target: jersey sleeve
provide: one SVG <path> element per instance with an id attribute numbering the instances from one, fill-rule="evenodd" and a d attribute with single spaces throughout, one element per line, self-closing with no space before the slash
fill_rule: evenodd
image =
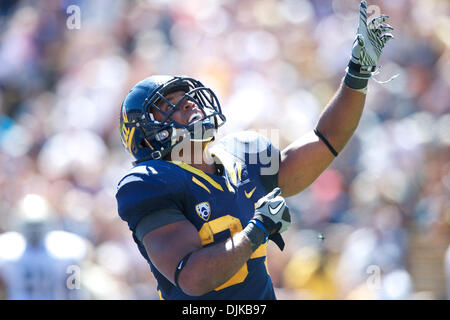
<path id="1" fill-rule="evenodd" d="M 119 182 L 116 197 L 119 215 L 121 219 L 127 222 L 130 229 L 141 242 L 143 237 L 148 231 L 173 222 L 186 219 L 184 215 L 184 197 L 182 180 L 174 174 L 165 169 L 146 165 L 142 165 L 134 169 Z"/>
<path id="2" fill-rule="evenodd" d="M 244 131 L 226 137 L 219 142 L 220 145 L 225 148 L 228 152 L 233 154 L 247 165 L 250 176 L 256 176 L 260 179 L 261 183 L 268 193 L 278 186 L 278 175 L 281 158 L 280 150 L 268 139 L 262 135 L 252 131 Z"/>

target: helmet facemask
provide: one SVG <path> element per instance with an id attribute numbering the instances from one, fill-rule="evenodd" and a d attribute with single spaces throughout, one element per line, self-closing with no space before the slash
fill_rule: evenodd
<path id="1" fill-rule="evenodd" d="M 171 151 L 174 146 L 187 138 L 194 142 L 208 142 L 213 140 L 217 129 L 225 123 L 226 119 L 222 113 L 220 104 L 216 96 L 212 90 L 203 86 L 199 81 L 191 78 L 179 77 L 175 78 L 163 84 L 152 94 L 145 100 L 143 108 L 144 112 L 139 122 L 135 125 L 142 130 L 144 139 L 143 143 L 151 149 L 155 150 L 150 158 L 154 159 L 163 158 Z M 172 115 L 181 108 L 186 101 L 186 99 L 195 104 L 202 114 L 202 118 L 193 121 L 187 124 L 180 123 L 173 119 Z M 184 91 L 184 94 L 175 104 L 170 102 L 165 96 L 176 91 Z M 165 102 L 168 106 L 168 112 L 165 112 L 157 105 L 161 102 Z M 158 112 L 164 116 L 163 120 L 157 121 L 152 112 Z"/>

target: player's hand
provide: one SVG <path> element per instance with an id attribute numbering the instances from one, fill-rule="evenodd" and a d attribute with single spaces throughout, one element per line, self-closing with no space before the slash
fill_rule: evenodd
<path id="1" fill-rule="evenodd" d="M 251 221 L 254 221 L 259 227 L 263 227 L 267 238 L 273 241 L 283 250 L 284 246 L 284 242 L 279 233 L 286 231 L 291 223 L 291 219 L 289 209 L 284 198 L 280 196 L 281 192 L 281 188 L 275 188 L 274 190 L 265 196 L 258 200 L 256 207 L 254 216 Z"/>
<path id="2" fill-rule="evenodd" d="M 255 213 L 253 219 L 259 220 L 263 225 L 269 236 L 277 232 L 281 233 L 287 230 L 291 222 L 289 210 L 287 206 L 284 198 L 280 196 L 281 192 L 281 188 L 275 188 L 274 190 L 265 196 L 259 199 L 256 206 Z"/>
<path id="3" fill-rule="evenodd" d="M 350 72 L 358 73 L 354 75 L 370 78 L 372 72 L 374 72 L 386 43 L 390 40 L 394 38 L 391 31 L 393 31 L 393 27 L 385 23 L 389 17 L 383 14 L 373 19 L 368 23 L 367 20 L 367 5 L 366 1 L 360 1 L 359 22 L 357 33 L 357 35 L 353 44 L 351 61 L 354 65 L 349 65 Z"/>

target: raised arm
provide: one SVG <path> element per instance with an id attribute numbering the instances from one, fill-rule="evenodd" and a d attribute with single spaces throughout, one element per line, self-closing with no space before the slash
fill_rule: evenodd
<path id="1" fill-rule="evenodd" d="M 394 29 L 384 22 L 389 18 L 383 14 L 367 24 L 366 2 L 362 1 L 360 7 L 359 23 L 357 35 L 353 45 L 352 54 L 345 77 L 336 93 L 322 113 L 315 129 L 309 133 L 295 141 L 281 152 L 281 162 L 278 177 L 278 183 L 285 197 L 291 196 L 300 192 L 310 185 L 331 163 L 338 154 L 345 146 L 357 128 L 364 107 L 368 81 L 374 71 L 386 42 L 394 37 L 388 32 Z"/>
<path id="2" fill-rule="evenodd" d="M 279 173 L 279 185 L 283 192 L 283 196 L 288 197 L 297 194 L 309 186 L 331 163 L 334 160 L 335 156 L 323 140 L 313 130 L 291 144 L 281 152 L 281 161 Z M 342 83 L 335 95 L 330 102 L 321 115 L 316 128 L 337 153 L 341 151 L 353 134 L 359 122 L 364 107 L 365 99 L 365 94 L 352 89 Z"/>

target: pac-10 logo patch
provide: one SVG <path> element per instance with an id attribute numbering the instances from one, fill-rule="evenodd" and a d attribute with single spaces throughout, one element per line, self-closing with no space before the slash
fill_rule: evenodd
<path id="1" fill-rule="evenodd" d="M 210 204 L 207 202 L 202 202 L 198 204 L 197 204 L 195 208 L 197 213 L 203 220 L 207 221 L 210 217 L 211 211 Z"/>

